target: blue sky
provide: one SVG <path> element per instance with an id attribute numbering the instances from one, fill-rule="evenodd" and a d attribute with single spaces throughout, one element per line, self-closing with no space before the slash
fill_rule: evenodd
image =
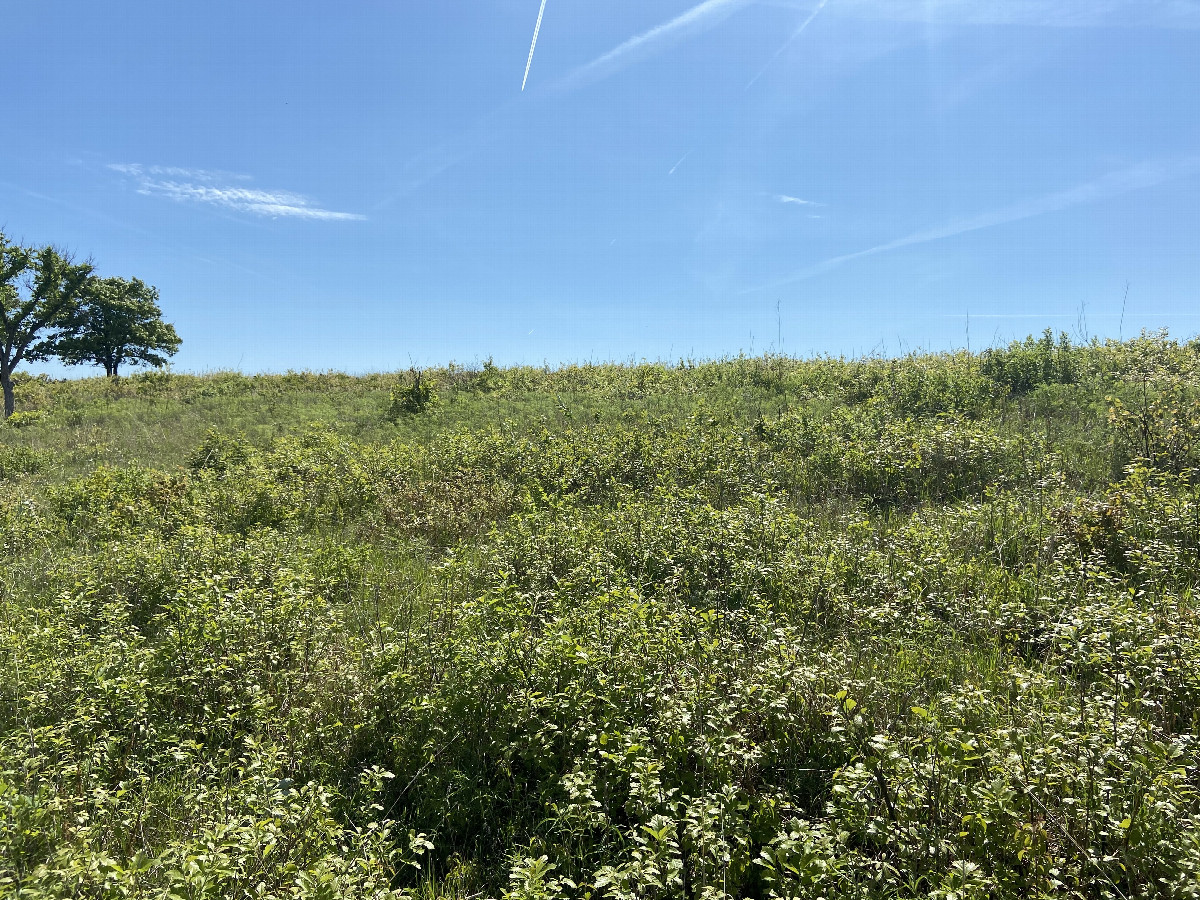
<path id="1" fill-rule="evenodd" d="M 541 0 L 410 0 L 339 5 L 307 2 L 59 2 L 7 8 L 0 71 L 7 105 L 0 151 L 0 225 L 13 239 L 64 246 L 94 260 L 100 273 L 140 277 L 160 288 L 164 311 L 185 339 L 175 368 L 392 370 L 414 364 L 700 358 L 747 352 L 863 354 L 985 345 L 1049 328 L 1104 337 L 1164 326 L 1181 338 L 1200 330 L 1200 0 L 548 0 L 525 90 L 520 90 Z"/>

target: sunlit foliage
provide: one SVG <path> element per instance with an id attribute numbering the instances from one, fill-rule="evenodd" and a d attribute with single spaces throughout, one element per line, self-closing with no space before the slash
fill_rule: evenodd
<path id="1" fill-rule="evenodd" d="M 1075 345 L 1049 335 L 996 351 L 864 360 L 761 358 L 540 369 L 469 366 L 385 376 L 148 373 L 117 381 L 16 378 L 18 415 L 0 437 L 0 896 L 53 897 L 955 898 L 1200 897 L 1200 628 L 1195 597 L 1200 568 L 1199 349 L 1153 333 L 1125 343 Z"/>

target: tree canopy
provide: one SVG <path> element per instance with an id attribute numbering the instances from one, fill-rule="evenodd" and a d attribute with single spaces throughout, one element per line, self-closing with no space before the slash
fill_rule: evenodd
<path id="1" fill-rule="evenodd" d="M 103 367 L 107 376 L 118 376 L 121 365 L 162 367 L 177 350 L 182 342 L 173 326 L 162 319 L 157 289 L 136 278 L 101 277 L 91 276 L 84 287 L 80 302 L 64 322 L 61 330 L 35 348 L 36 355 L 42 358 L 53 356 L 70 365 L 95 364 Z"/>
<path id="2" fill-rule="evenodd" d="M 61 328 L 75 312 L 93 269 L 91 262 L 76 263 L 70 255 L 50 245 L 37 249 L 20 246 L 0 231 L 0 387 L 3 391 L 4 417 L 11 415 L 15 405 L 12 376 L 20 362 L 39 356 L 35 345 L 56 329 Z"/>

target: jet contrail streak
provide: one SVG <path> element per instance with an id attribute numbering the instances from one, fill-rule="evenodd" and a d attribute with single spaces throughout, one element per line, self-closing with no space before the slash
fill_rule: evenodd
<path id="1" fill-rule="evenodd" d="M 817 6 L 804 21 L 792 34 L 746 86 L 746 91 L 756 83 L 775 61 L 807 28 L 825 6 L 828 0 L 820 0 Z"/>
<path id="2" fill-rule="evenodd" d="M 547 0 L 542 0 L 529 53 L 521 90 L 524 91 L 530 70 L 546 6 Z"/>
<path id="3" fill-rule="evenodd" d="M 695 6 L 674 18 L 629 39 L 614 49 L 579 67 L 558 81 L 556 86 L 559 91 L 568 91 L 605 77 L 620 68 L 623 62 L 665 40 L 676 37 L 685 31 L 706 29 L 722 19 L 751 4 L 755 0 L 704 0 Z"/>
<path id="4" fill-rule="evenodd" d="M 1173 181 L 1200 175 L 1200 156 L 1171 160 L 1150 160 L 1126 169 L 1113 171 L 1092 181 L 1034 199 L 1021 201 L 1000 209 L 954 220 L 943 225 L 912 233 L 906 236 L 862 250 L 830 258 L 781 280 L 741 292 L 746 293 L 762 289 L 773 289 L 820 275 L 849 262 L 894 250 L 936 241 L 1068 209 L 1083 204 L 1103 201 Z"/>

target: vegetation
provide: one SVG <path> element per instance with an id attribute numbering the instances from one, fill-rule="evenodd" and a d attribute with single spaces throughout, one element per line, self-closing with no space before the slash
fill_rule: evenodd
<path id="1" fill-rule="evenodd" d="M 54 247 L 28 248 L 11 241 L 0 231 L 0 385 L 3 395 L 3 419 L 8 419 L 15 411 L 14 377 L 22 361 L 44 360 L 54 357 L 70 365 L 94 363 L 104 366 L 107 375 L 116 377 L 121 363 L 162 367 L 182 343 L 172 326 L 162 321 L 157 291 L 139 280 L 95 277 L 91 262 L 76 263 L 73 257 Z"/>
<path id="2" fill-rule="evenodd" d="M 109 377 L 117 377 L 122 365 L 163 367 L 180 346 L 181 341 L 173 326 L 163 321 L 156 289 L 135 278 L 131 280 L 116 277 L 100 278 L 94 276 L 88 280 L 80 303 L 63 324 L 61 332 L 41 345 L 40 351 L 43 357 L 54 356 L 69 365 L 92 364 L 102 366 Z"/>
<path id="3" fill-rule="evenodd" d="M 1186 897 L 1200 896 L 1200 623 L 1198 619 L 1200 347 L 1151 333 L 1133 341 L 1076 345 L 1049 335 L 988 352 L 854 360 L 768 357 L 545 369 L 452 366 L 403 376 L 141 374 L 115 381 L 14 377 L 18 411 L 0 435 L 0 893 L 23 897 L 887 898 Z"/>
<path id="4" fill-rule="evenodd" d="M 0 232 L 0 385 L 3 395 L 3 417 L 7 418 L 14 410 L 13 374 L 24 360 L 37 357 L 36 343 L 46 330 L 61 327 L 74 308 L 91 272 L 90 263 L 76 264 L 72 258 L 49 246 L 39 249 L 26 248 L 11 242 Z"/>

